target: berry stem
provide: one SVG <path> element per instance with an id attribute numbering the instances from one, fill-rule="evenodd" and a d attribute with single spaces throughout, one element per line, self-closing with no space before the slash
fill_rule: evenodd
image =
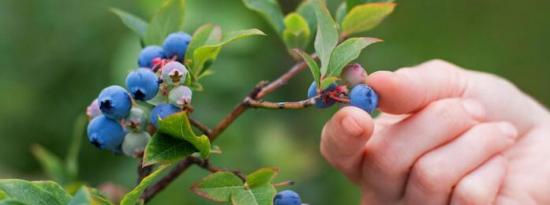
<path id="1" fill-rule="evenodd" d="M 315 96 L 317 97 L 310 98 L 305 100 L 293 102 L 273 102 L 257 100 L 248 99 L 247 101 L 247 105 L 254 108 L 276 109 L 303 109 L 314 105 L 315 104 L 315 100 L 321 96 Z"/>

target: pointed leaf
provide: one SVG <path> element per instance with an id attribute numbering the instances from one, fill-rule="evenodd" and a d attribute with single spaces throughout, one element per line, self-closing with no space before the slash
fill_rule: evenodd
<path id="1" fill-rule="evenodd" d="M 285 29 L 283 33 L 283 40 L 289 49 L 297 48 L 304 49 L 308 45 L 311 36 L 311 32 L 308 25 L 306 21 L 300 14 L 296 13 L 290 13 L 285 17 L 284 21 L 285 25 Z"/>
<path id="2" fill-rule="evenodd" d="M 121 20 L 124 25 L 134 32 L 141 38 L 143 39 L 145 36 L 146 30 L 147 32 L 148 23 L 140 18 L 132 14 L 122 10 L 115 8 L 111 8 L 110 11 L 117 15 Z"/>
<path id="3" fill-rule="evenodd" d="M 370 45 L 374 43 L 381 42 L 381 40 L 374 38 L 361 37 L 359 38 L 351 38 L 345 41 L 336 47 L 331 57 L 329 67 L 328 76 L 339 76 L 345 66 L 358 57 L 363 49 Z"/>
<path id="4" fill-rule="evenodd" d="M 247 183 L 248 187 L 252 188 L 268 184 L 271 184 L 272 180 L 276 177 L 279 172 L 280 171 L 276 168 L 262 168 L 252 173 L 247 176 Z"/>
<path id="5" fill-rule="evenodd" d="M 293 51 L 302 57 L 309 68 L 316 83 L 318 85 L 320 84 L 320 80 L 321 76 L 320 69 L 318 65 L 312 57 L 308 54 L 298 49 L 293 49 L 295 50 Z"/>
<path id="6" fill-rule="evenodd" d="M 311 32 L 315 32 L 317 29 L 317 21 L 315 11 L 315 2 L 313 2 L 317 0 L 303 0 L 297 8 L 296 10 L 300 15 L 304 17 L 304 18 L 307 22 Z"/>
<path id="7" fill-rule="evenodd" d="M 221 39 L 221 29 L 219 26 L 215 26 L 211 24 L 205 24 L 197 29 L 194 34 L 193 33 L 192 39 L 187 49 L 186 53 L 190 54 L 188 55 L 190 56 L 186 59 L 193 59 L 193 55 L 195 50 L 199 47 L 207 44 L 211 44 L 218 43 Z M 189 66 L 189 68 L 193 69 L 193 66 Z"/>
<path id="8" fill-rule="evenodd" d="M 347 13 L 347 6 L 345 2 L 342 2 L 339 6 L 336 11 L 336 15 L 335 18 L 337 23 L 341 23 Z"/>
<path id="9" fill-rule="evenodd" d="M 33 145 L 31 149 L 32 152 L 35 157 L 40 163 L 43 169 L 53 180 L 63 184 L 68 183 L 68 179 L 66 171 L 63 162 L 60 158 L 39 145 Z"/>
<path id="10" fill-rule="evenodd" d="M 198 182 L 192 186 L 192 191 L 198 195 L 205 198 L 215 201 L 220 202 L 225 202 L 229 201 L 232 194 L 238 190 L 244 189 L 244 185 L 241 179 L 234 174 L 230 172 L 217 172 L 206 177 L 202 179 Z"/>
<path id="11" fill-rule="evenodd" d="M 121 201 L 120 205 L 135 205 L 140 199 L 141 194 L 145 191 L 145 189 L 151 185 L 159 176 L 163 171 L 169 167 L 168 165 L 163 165 L 158 168 L 152 173 L 146 177 L 131 191 L 125 195 Z"/>
<path id="12" fill-rule="evenodd" d="M 246 7 L 260 14 L 274 29 L 278 34 L 281 34 L 284 28 L 283 18 L 283 14 L 277 0 L 242 0 Z"/>
<path id="13" fill-rule="evenodd" d="M 193 61 L 192 63 L 194 68 L 192 70 L 194 76 L 198 77 L 202 71 L 202 70 L 206 68 L 207 62 L 215 60 L 221 50 L 221 48 L 227 44 L 240 39 L 252 36 L 261 35 L 265 35 L 263 32 L 257 29 L 250 29 L 246 30 L 242 30 L 234 32 L 229 33 L 228 35 L 224 36 L 222 41 L 213 44 L 209 44 L 201 46 L 194 50 L 193 57 Z"/>
<path id="14" fill-rule="evenodd" d="M 54 182 L 50 181 L 36 181 L 32 182 L 23 180 L 15 179 L 0 179 L 0 189 L 4 194 L 6 198 L 16 200 L 20 202 L 25 204 L 40 205 L 66 205 L 70 199 L 70 195 L 65 192 L 62 187 Z"/>
<path id="15" fill-rule="evenodd" d="M 71 200 L 68 205 L 112 205 L 112 203 L 104 196 L 100 194 L 98 190 L 84 186 L 82 186 L 79 190 L 74 196 Z"/>
<path id="16" fill-rule="evenodd" d="M 175 138 L 179 139 L 184 140 L 190 143 L 200 152 L 202 157 L 205 158 L 209 156 L 210 150 L 210 142 L 209 138 L 205 135 L 198 136 L 194 133 L 191 125 L 188 118 L 187 112 L 178 112 L 180 113 L 173 114 L 159 121 L 159 132 L 163 133 Z"/>
<path id="17" fill-rule="evenodd" d="M 318 28 L 316 37 L 315 42 L 315 49 L 319 58 L 321 62 L 321 75 L 324 75 L 326 73 L 330 58 L 333 50 L 336 46 L 338 42 L 339 34 L 338 36 L 337 25 L 331 15 L 326 6 L 325 2 L 322 0 L 316 0 L 316 4 L 315 8 L 317 18 Z"/>
<path id="18" fill-rule="evenodd" d="M 342 22 L 342 32 L 344 36 L 348 36 L 352 34 L 363 32 L 370 30 L 377 26 L 383 19 L 393 12 L 396 3 L 367 3 L 354 7 L 346 16 Z"/>
<path id="19" fill-rule="evenodd" d="M 186 141 L 181 139 L 176 138 L 163 134 L 157 133 L 152 137 L 150 141 L 147 145 L 144 152 L 143 162 L 143 166 L 151 165 L 156 163 L 167 164 L 174 162 L 192 154 L 193 153 L 198 151 L 193 145 Z"/>
<path id="20" fill-rule="evenodd" d="M 183 28 L 185 14 L 185 10 L 186 0 L 167 0 L 160 9 L 153 17 L 146 31 L 144 40 L 147 45 L 158 45 L 162 44 L 163 40 L 171 33 L 181 31 Z"/>

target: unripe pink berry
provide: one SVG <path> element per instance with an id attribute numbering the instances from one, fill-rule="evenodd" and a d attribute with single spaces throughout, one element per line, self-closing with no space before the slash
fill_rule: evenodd
<path id="1" fill-rule="evenodd" d="M 349 86 L 354 86 L 358 84 L 365 84 L 367 79 L 367 74 L 366 70 L 359 64 L 355 63 L 353 64 L 349 64 L 344 70 L 342 74 L 342 78 L 346 81 Z"/>

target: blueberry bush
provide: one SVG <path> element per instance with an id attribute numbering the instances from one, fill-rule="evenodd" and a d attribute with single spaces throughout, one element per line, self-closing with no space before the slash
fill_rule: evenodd
<path id="1" fill-rule="evenodd" d="M 208 200 L 236 205 L 302 205 L 302 200 L 296 192 L 282 189 L 293 184 L 290 180 L 277 180 L 278 169 L 273 167 L 261 168 L 247 175 L 235 168 L 221 168 L 212 163 L 210 159 L 222 153 L 220 148 L 213 143 L 238 117 L 251 108 L 264 109 L 282 109 L 327 108 L 337 104 L 355 106 L 371 113 L 375 112 L 378 102 L 378 95 L 366 83 L 367 72 L 361 65 L 353 62 L 367 46 L 382 40 L 375 38 L 357 36 L 376 26 L 393 11 L 395 4 L 390 1 L 378 0 L 348 0 L 341 3 L 334 15 L 330 13 L 323 0 L 305 0 L 292 12 L 284 14 L 276 0 L 241 0 L 246 7 L 256 12 L 272 26 L 274 33 L 285 45 L 289 54 L 296 60 L 296 64 L 274 81 L 260 81 L 242 101 L 213 128 L 193 119 L 194 108 L 192 99 L 208 93 L 201 84 L 202 79 L 214 74 L 213 66 L 223 47 L 234 41 L 256 36 L 268 36 L 258 29 L 225 31 L 213 24 L 206 24 L 193 31 L 182 31 L 186 4 L 186 0 L 166 0 L 149 22 L 120 9 L 111 9 L 125 25 L 139 36 L 142 50 L 136 58 L 136 69 L 127 74 L 125 85 L 112 85 L 102 89 L 86 110 L 86 115 L 75 121 L 74 136 L 67 157 L 63 160 L 38 145 L 33 148 L 33 152 L 54 181 L 28 181 L 16 179 L 0 179 L 0 204 L 112 204 L 117 203 L 96 189 L 85 185 L 77 179 L 77 161 L 82 133 L 86 133 L 88 141 L 99 149 L 138 159 L 138 184 L 120 200 L 120 204 L 126 205 L 143 204 L 148 202 L 191 166 L 198 166 L 211 174 L 197 181 L 191 186 L 191 191 Z M 313 81 L 306 91 L 304 100 L 289 102 L 273 102 L 262 99 L 284 85 L 299 73 L 306 69 L 310 70 Z M 308 52 L 313 43 L 313 52 Z"/>

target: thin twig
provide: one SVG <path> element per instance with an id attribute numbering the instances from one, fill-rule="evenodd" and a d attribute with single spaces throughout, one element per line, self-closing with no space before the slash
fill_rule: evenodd
<path id="1" fill-rule="evenodd" d="M 185 159 L 179 162 L 169 173 L 157 182 L 149 187 L 145 190 L 141 197 L 144 201 L 146 203 L 151 200 L 154 196 L 165 188 L 182 173 L 188 169 L 193 163 L 192 159 L 188 157 L 188 158 Z"/>
<path id="2" fill-rule="evenodd" d="M 250 99 L 247 101 L 247 105 L 254 108 L 276 109 L 303 109 L 311 106 L 315 104 L 316 99 L 320 97 L 317 97 L 319 96 L 311 98 L 305 100 L 293 102 L 271 102 L 267 101 L 255 100 Z"/>
<path id="3" fill-rule="evenodd" d="M 210 128 L 204 124 L 194 119 L 190 118 L 189 119 L 189 120 L 191 124 L 192 125 L 200 130 L 201 130 L 202 133 L 208 136 L 209 136 L 213 133 L 210 132 L 212 132 Z"/>

